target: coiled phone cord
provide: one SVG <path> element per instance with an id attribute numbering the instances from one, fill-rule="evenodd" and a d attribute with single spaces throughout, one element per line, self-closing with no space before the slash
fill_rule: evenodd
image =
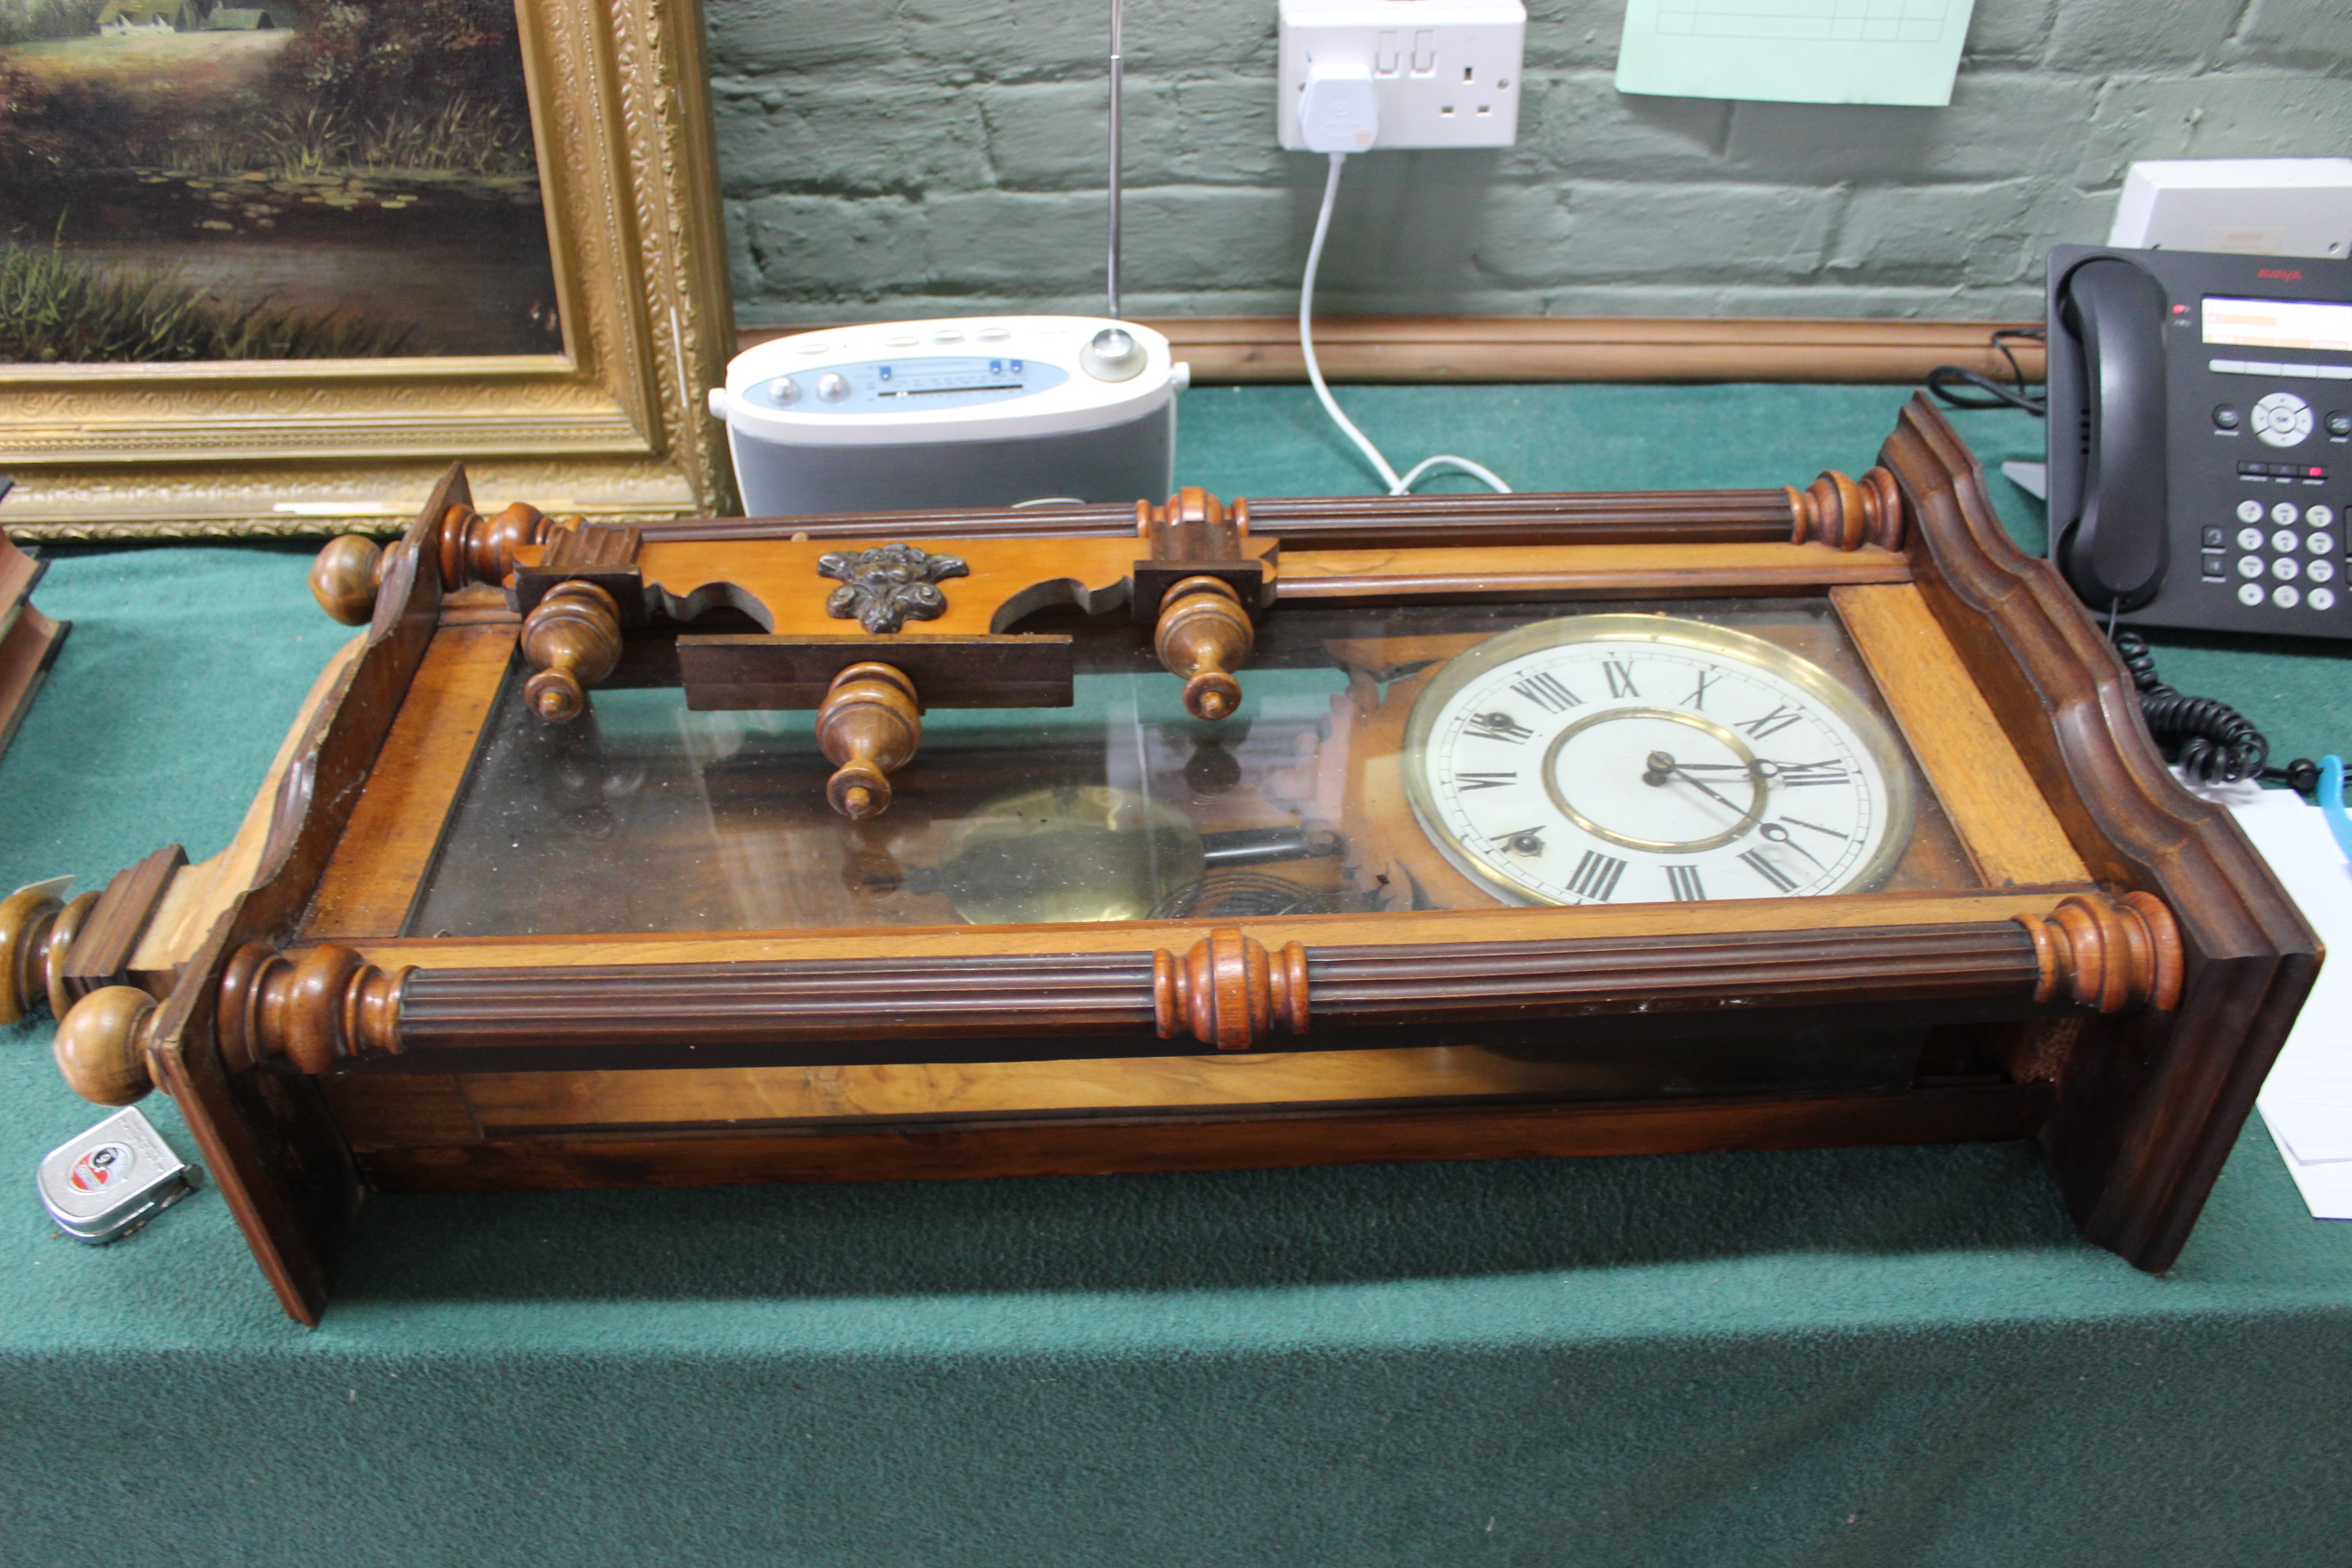
<path id="1" fill-rule="evenodd" d="M 2163 681 L 2156 672 L 2153 652 L 2143 637 L 2128 629 L 2112 631 L 2111 639 L 2138 692 L 2143 715 L 2162 755 L 2196 784 L 2212 785 L 2259 777 L 2283 783 L 2305 795 L 2314 794 L 2321 780 L 2321 765 L 2311 759 L 2295 759 L 2282 769 L 2267 766 L 2269 746 L 2266 737 L 2242 713 L 2216 699 L 2189 697 Z"/>

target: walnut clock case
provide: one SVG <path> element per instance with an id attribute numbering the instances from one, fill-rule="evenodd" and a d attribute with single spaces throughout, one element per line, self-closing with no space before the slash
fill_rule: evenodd
<path id="1" fill-rule="evenodd" d="M 328 667 L 232 847 L 201 866 L 167 848 L 69 903 L 39 888 L 0 904 L 0 1016 L 50 1005 L 66 1077 L 102 1104 L 173 1093 L 285 1309 L 315 1322 L 365 1192 L 965 1176 L 2035 1137 L 2084 1236 L 2150 1270 L 2175 1258 L 2318 967 L 2317 943 L 2226 816 L 2179 790 L 2147 742 L 2129 681 L 2058 576 L 2000 533 L 1972 458 L 1933 408 L 1915 399 L 1868 474 L 1787 489 L 1235 502 L 1192 491 L 1136 507 L 584 526 L 516 505 L 485 515 L 457 468 L 398 544 L 338 540 L 312 570 L 321 604 L 366 629 Z"/>

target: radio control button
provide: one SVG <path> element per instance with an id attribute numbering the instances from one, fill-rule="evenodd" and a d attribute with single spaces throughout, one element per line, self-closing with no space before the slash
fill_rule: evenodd
<path id="1" fill-rule="evenodd" d="M 2262 605 L 2265 599 L 2264 590 L 2259 583 L 2250 583 L 2242 584 L 2237 592 L 2237 596 L 2241 604 L 2250 607 Z"/>
<path id="2" fill-rule="evenodd" d="M 2273 522 L 2284 525 L 2293 524 L 2298 520 L 2299 512 L 2295 504 L 2282 501 L 2273 505 L 2270 510 L 2270 518 Z"/>
<path id="3" fill-rule="evenodd" d="M 2299 537 L 2291 530 L 2283 528 L 2271 534 L 2269 542 L 2273 552 L 2291 552 L 2296 550 L 2301 542 Z"/>
<path id="4" fill-rule="evenodd" d="M 844 400 L 850 395 L 851 387 L 847 379 L 837 373 L 829 372 L 821 377 L 817 384 L 817 396 L 827 403 L 836 403 Z"/>
<path id="5" fill-rule="evenodd" d="M 2215 407 L 2212 412 L 2212 419 L 2215 426 L 2221 430 L 2233 431 L 2239 428 L 2242 423 L 2241 411 L 2234 405 L 2224 404 Z"/>
<path id="6" fill-rule="evenodd" d="M 2274 392 L 2261 398 L 2252 408 L 2252 424 L 2257 436 L 2265 444 L 2280 448 L 2298 445 L 2311 434 L 2314 423 L 2310 405 L 2300 397 L 2289 392 Z"/>
<path id="7" fill-rule="evenodd" d="M 2301 595 L 2295 587 L 2282 584 L 2273 591 L 2271 597 L 2273 603 L 2279 607 L 2288 609 L 2295 608 L 2301 601 Z"/>
<path id="8" fill-rule="evenodd" d="M 800 384 L 791 376 L 777 377 L 770 385 L 769 392 L 775 402 L 782 405 L 788 405 L 797 400 L 801 392 Z"/>
<path id="9" fill-rule="evenodd" d="M 2312 505 L 2305 510 L 2305 519 L 2308 525 L 2316 528 L 2330 528 L 2336 519 L 2333 508 L 2324 504 Z"/>
<path id="10" fill-rule="evenodd" d="M 2333 608 L 2336 601 L 2336 594 L 2327 587 L 2313 588 L 2306 596 L 2309 606 L 2317 611 L 2327 611 Z"/>
<path id="11" fill-rule="evenodd" d="M 2333 562 L 2324 558 L 2308 563 L 2305 569 L 2306 578 L 2313 583 L 2330 583 L 2336 574 L 2336 568 Z"/>
<path id="12" fill-rule="evenodd" d="M 2264 507 L 2257 500 L 2249 499 L 2242 501 L 2237 508 L 2237 515 L 2243 523 L 2259 523 L 2264 516 Z"/>
<path id="13" fill-rule="evenodd" d="M 2261 529 L 2253 527 L 2241 529 L 2236 537 L 2238 545 L 2242 550 L 2259 550 L 2264 542 L 2265 536 Z"/>
<path id="14" fill-rule="evenodd" d="M 2248 554 L 2240 557 L 2236 563 L 2236 570 L 2241 577 L 2251 579 L 2262 577 L 2264 571 L 2264 563 L 2259 556 Z"/>

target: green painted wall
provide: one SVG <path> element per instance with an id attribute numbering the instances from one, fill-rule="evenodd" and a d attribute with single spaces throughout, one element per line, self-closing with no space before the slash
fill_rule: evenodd
<path id="1" fill-rule="evenodd" d="M 2135 157 L 2339 154 L 2352 151 L 2352 7 L 2340 0 L 1979 0 L 1953 105 L 1937 110 L 1787 105 L 1621 96 L 1612 87 L 1622 0 L 1531 0 L 1520 144 L 1503 151 L 1379 153 L 1349 163 L 1321 298 L 1332 312 L 1995 317 L 2037 314 L 2042 256 L 2051 244 L 2104 239 L 2125 165 Z M 1108 0 L 707 0 L 719 138 L 740 321 L 751 325 L 1005 310 L 1100 310 Z M 1127 310 L 1133 314 L 1273 314 L 1291 310 L 1325 165 L 1274 146 L 1275 0 L 1129 0 Z"/>

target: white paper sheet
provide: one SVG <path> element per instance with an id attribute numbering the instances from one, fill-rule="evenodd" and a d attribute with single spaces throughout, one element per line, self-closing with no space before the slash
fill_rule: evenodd
<path id="1" fill-rule="evenodd" d="M 2352 1220 L 2352 868 L 2319 812 L 2291 791 L 2270 791 L 2240 785 L 2198 791 L 2229 808 L 2331 953 L 2262 1091 L 2257 1108 L 2314 1217 Z"/>
<path id="2" fill-rule="evenodd" d="M 1917 106 L 1947 106 L 1972 13 L 1973 0 L 1628 0 L 1615 86 L 1625 93 L 1780 101 Z"/>

